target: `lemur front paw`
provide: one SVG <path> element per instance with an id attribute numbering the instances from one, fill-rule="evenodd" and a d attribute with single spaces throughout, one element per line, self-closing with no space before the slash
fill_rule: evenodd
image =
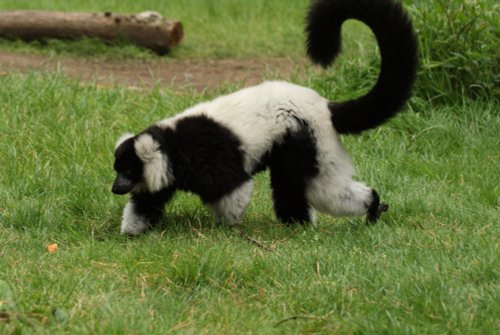
<path id="1" fill-rule="evenodd" d="M 149 227 L 149 225 L 146 220 L 145 220 L 141 218 L 137 218 L 139 219 L 133 221 L 129 220 L 123 220 L 121 225 L 121 229 L 120 230 L 121 234 L 125 234 L 131 236 L 136 236 L 141 234 L 146 231 Z"/>
<path id="2" fill-rule="evenodd" d="M 126 234 L 130 236 L 136 236 L 141 234 L 149 228 L 149 221 L 145 218 L 141 216 L 136 214 L 133 204 L 128 203 L 124 209 L 123 217 L 120 230 L 122 234 Z"/>

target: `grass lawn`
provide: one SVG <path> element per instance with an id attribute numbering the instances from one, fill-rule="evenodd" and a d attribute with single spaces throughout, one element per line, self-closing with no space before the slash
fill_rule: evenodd
<path id="1" fill-rule="evenodd" d="M 317 226 L 284 227 L 273 216 L 267 174 L 258 174 L 254 197 L 243 224 L 247 235 L 260 242 L 260 246 L 215 220 L 195 196 L 179 193 L 167 208 L 167 216 L 161 225 L 138 239 L 119 235 L 120 216 L 127 198 L 111 194 L 114 140 L 125 131 L 140 131 L 147 125 L 222 92 L 182 93 L 159 88 L 139 93 L 122 87 L 104 88 L 97 85 L 84 85 L 55 74 L 1 74 L 0 78 L 0 334 L 296 334 L 300 333 L 349 334 L 494 334 L 500 326 L 499 272 L 500 148 L 500 121 L 498 101 L 473 101 L 466 99 L 437 104 L 415 95 L 406 111 L 379 129 L 357 136 L 342 137 L 363 180 L 380 191 L 381 197 L 391 205 L 390 210 L 375 226 L 366 226 L 361 218 L 343 220 L 320 215 Z M 143 1 L 5 1 L 0 4 L 1 9 L 28 8 L 95 10 L 137 11 L 154 8 L 156 3 L 176 13 L 193 32 L 174 57 L 244 57 L 303 54 L 301 21 L 307 1 L 274 2 L 261 0 L 151 1 L 147 7 Z M 354 49 L 360 58 L 344 57 L 335 68 L 322 74 L 313 73 L 299 81 L 332 98 L 343 99 L 357 94 L 371 85 L 377 68 L 359 68 L 371 58 L 368 44 Z M 0 42 L 0 48 L 49 53 L 51 47 L 27 46 L 20 43 Z M 63 43 L 57 53 L 77 44 L 76 54 L 82 56 L 97 42 Z M 133 60 L 140 52 L 121 45 L 112 50 L 121 50 Z M 46 245 L 57 242 L 59 250 L 48 254 Z M 271 18 L 284 16 L 284 25 Z M 223 21 L 218 9 L 228 10 Z M 250 33 L 246 42 L 236 37 Z M 224 87 L 220 91 L 228 92 L 238 87 Z M 236 11 L 237 6 L 248 7 L 248 11 Z M 244 21 L 245 27 L 229 28 Z M 199 5 L 194 16 L 188 12 Z M 221 39 L 217 33 L 230 35 Z"/>

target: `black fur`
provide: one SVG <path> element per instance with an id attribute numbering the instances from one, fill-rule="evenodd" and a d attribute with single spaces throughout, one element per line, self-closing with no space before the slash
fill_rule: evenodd
<path id="1" fill-rule="evenodd" d="M 177 123 L 175 131 L 167 130 L 165 136 L 165 140 L 168 145 L 165 151 L 172 162 L 175 185 L 178 189 L 192 192 L 199 195 L 205 203 L 213 203 L 248 180 L 250 176 L 244 170 L 243 154 L 240 149 L 241 144 L 239 140 L 229 129 L 205 116 L 193 116 L 181 120 Z"/>
<path id="2" fill-rule="evenodd" d="M 367 210 L 367 215 L 366 219 L 368 224 L 374 224 L 379 218 L 382 213 L 388 211 L 389 206 L 388 205 L 384 203 L 380 203 L 380 198 L 378 194 L 375 190 L 372 190 L 372 201 L 368 207 Z"/>
<path id="3" fill-rule="evenodd" d="M 136 214 L 145 218 L 151 223 L 155 223 L 161 220 L 163 216 L 165 204 L 169 201 L 175 192 L 175 188 L 170 187 L 154 193 L 144 192 L 136 192 L 132 193 L 131 197 L 131 201 L 134 206 L 134 210 Z"/>
<path id="4" fill-rule="evenodd" d="M 283 222 L 287 223 L 302 222 L 307 222 L 311 221 L 310 212 L 310 207 L 306 199 L 306 188 L 308 181 L 318 173 L 318 164 L 316 158 L 316 144 L 314 136 L 308 127 L 304 126 L 299 132 L 287 134 L 282 142 L 275 144 L 270 152 L 269 163 L 274 206 L 277 217 Z"/>
<path id="5" fill-rule="evenodd" d="M 240 149 L 241 144 L 239 140 L 232 132 L 222 125 L 203 115 L 182 118 L 176 125 L 175 129 L 169 128 L 162 128 L 156 125 L 148 128 L 140 134 L 148 133 L 160 144 L 160 150 L 168 157 L 169 163 L 173 169 L 174 183 L 170 186 L 173 190 L 177 189 L 198 194 L 205 203 L 213 203 L 251 178 L 243 168 L 243 154 Z M 129 147 L 128 143 L 123 143 L 124 146 Z M 122 165 L 121 170 L 126 168 Z M 121 146 L 117 149 L 122 150 Z"/>
<path id="6" fill-rule="evenodd" d="M 134 148 L 134 138 L 129 138 L 120 145 L 115 151 L 115 156 L 114 169 L 118 173 L 112 188 L 113 193 L 118 194 L 127 194 L 137 183 L 141 181 L 143 174 L 143 166 L 142 162 L 136 154 Z"/>
<path id="7" fill-rule="evenodd" d="M 332 114 L 332 122 L 339 133 L 358 133 L 379 126 L 400 111 L 410 96 L 416 77 L 418 62 L 417 48 L 418 44 L 410 19 L 403 9 L 400 3 L 393 0 L 317 0 L 312 3 L 308 13 L 306 31 L 308 36 L 307 45 L 308 53 L 312 60 L 325 67 L 331 64 L 341 49 L 341 24 L 348 19 L 356 19 L 368 25 L 374 33 L 380 48 L 381 56 L 381 70 L 375 86 L 365 95 L 359 98 L 343 102 L 328 104 Z"/>

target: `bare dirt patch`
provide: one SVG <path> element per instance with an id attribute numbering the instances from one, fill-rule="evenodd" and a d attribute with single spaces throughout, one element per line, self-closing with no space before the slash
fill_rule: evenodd
<path id="1" fill-rule="evenodd" d="M 288 80 L 293 76 L 299 77 L 306 72 L 306 60 L 293 61 L 287 58 L 253 59 L 197 60 L 185 60 L 171 59 L 160 61 L 128 61 L 124 62 L 91 60 L 79 58 L 68 58 L 31 55 L 7 52 L 0 52 L 0 72 L 5 73 L 14 72 L 47 71 L 58 71 L 67 76 L 85 82 L 95 82 L 101 85 L 122 85 L 133 88 L 146 89 L 156 86 L 168 87 L 178 90 L 188 90 L 193 89 L 199 91 L 207 89 L 214 89 L 228 83 L 235 83 L 245 86 L 254 85 L 266 79 L 281 79 Z"/>

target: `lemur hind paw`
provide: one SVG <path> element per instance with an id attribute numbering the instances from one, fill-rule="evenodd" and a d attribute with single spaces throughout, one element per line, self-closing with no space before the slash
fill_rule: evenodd
<path id="1" fill-rule="evenodd" d="M 379 218 L 383 212 L 387 212 L 389 208 L 389 205 L 385 203 L 380 203 L 380 199 L 379 196 L 375 190 L 372 190 L 372 198 L 373 196 L 372 202 L 368 208 L 367 213 L 366 220 L 367 224 L 374 224 Z"/>

